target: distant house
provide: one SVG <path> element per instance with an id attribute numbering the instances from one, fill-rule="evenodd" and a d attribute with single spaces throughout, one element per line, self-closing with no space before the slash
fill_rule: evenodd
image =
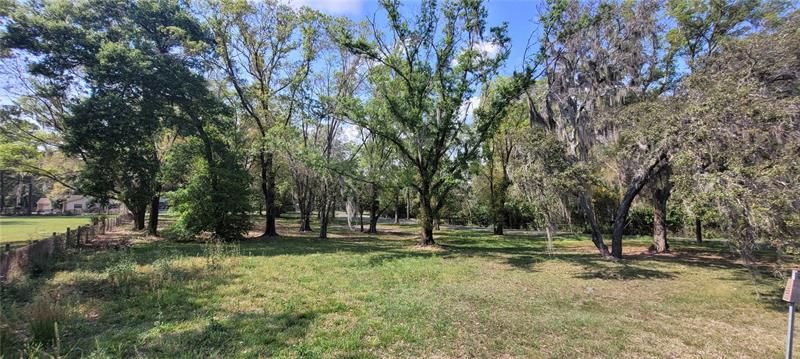
<path id="1" fill-rule="evenodd" d="M 40 198 L 36 203 L 36 212 L 39 213 L 51 213 L 53 209 L 51 205 L 51 201 L 47 198 Z"/>
<path id="2" fill-rule="evenodd" d="M 63 206 L 63 211 L 66 212 L 76 214 L 81 214 L 89 209 L 90 198 L 80 195 L 70 195 L 65 202 Z"/>
<path id="3" fill-rule="evenodd" d="M 42 198 L 37 201 L 37 213 L 43 214 L 56 213 L 62 213 L 81 214 L 89 212 L 99 212 L 103 211 L 100 206 L 93 202 L 91 197 L 80 195 L 69 195 L 67 199 L 57 208 L 53 208 L 53 202 L 47 198 Z M 127 211 L 124 205 L 115 200 L 111 200 L 108 207 L 107 206 L 108 213 L 123 213 Z"/>

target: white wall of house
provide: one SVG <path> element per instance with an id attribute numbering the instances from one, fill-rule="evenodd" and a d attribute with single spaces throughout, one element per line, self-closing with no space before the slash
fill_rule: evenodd
<path id="1" fill-rule="evenodd" d="M 89 198 L 81 195 L 70 195 L 66 201 L 63 210 L 74 213 L 82 213 L 88 209 Z"/>

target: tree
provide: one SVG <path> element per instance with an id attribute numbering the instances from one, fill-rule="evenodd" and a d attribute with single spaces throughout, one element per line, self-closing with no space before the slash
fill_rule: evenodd
<path id="1" fill-rule="evenodd" d="M 697 1 L 693 2 L 671 1 L 667 2 L 667 9 L 670 16 L 675 22 L 676 26 L 669 31 L 666 38 L 669 44 L 669 56 L 682 60 L 686 65 L 685 76 L 698 69 L 708 57 L 719 51 L 719 45 L 729 38 L 742 36 L 751 32 L 762 24 L 777 21 L 786 5 L 780 1 L 761 1 L 739 0 L 730 2 L 710 1 Z M 667 239 L 666 214 L 667 202 L 670 198 L 672 185 L 671 176 L 672 170 L 668 168 L 659 175 L 651 189 L 654 209 L 654 238 L 653 249 L 658 253 L 668 248 Z M 702 240 L 702 222 L 703 210 L 697 211 L 694 222 L 696 238 L 698 242 Z M 698 209 L 705 206 L 699 204 L 689 206 Z"/>
<path id="2" fill-rule="evenodd" d="M 789 15 L 781 25 L 740 39 L 729 39 L 721 43 L 718 53 L 711 56 L 686 80 L 682 99 L 685 103 L 683 116 L 687 122 L 685 144 L 674 162 L 682 171 L 676 171 L 676 187 L 690 193 L 697 193 L 710 200 L 723 216 L 727 230 L 745 260 L 752 261 L 758 238 L 780 248 L 796 247 L 795 239 L 800 232 L 798 213 L 799 205 L 800 163 L 797 154 L 800 149 L 800 71 L 800 61 L 796 55 L 800 49 L 800 34 L 796 31 L 800 23 L 800 16 L 796 12 Z"/>
<path id="3" fill-rule="evenodd" d="M 506 104 L 519 95 L 521 84 L 528 82 L 529 73 L 519 75 L 493 93 L 482 108 L 475 111 L 474 121 L 470 121 L 465 108 L 479 85 L 489 83 L 507 57 L 509 41 L 504 24 L 487 30 L 485 21 L 486 12 L 480 1 L 449 1 L 439 6 L 433 1 L 423 1 L 417 16 L 409 20 L 402 16 L 399 1 L 385 0 L 382 5 L 388 16 L 389 36 L 385 36 L 372 21 L 370 36 L 355 37 L 352 31 L 342 30 L 338 40 L 349 50 L 371 61 L 370 80 L 374 88 L 374 95 L 386 103 L 389 110 L 387 117 L 352 116 L 356 123 L 392 143 L 404 163 L 415 172 L 414 187 L 418 194 L 420 203 L 419 222 L 421 227 L 420 246 L 433 244 L 434 221 L 448 194 L 463 176 L 469 160 L 475 160 L 480 145 L 488 136 L 504 113 Z M 492 54 L 482 48 L 498 49 L 499 53 Z"/>
<path id="4" fill-rule="evenodd" d="M 169 194 L 173 209 L 179 216 L 175 228 L 180 237 L 191 237 L 203 232 L 211 232 L 214 237 L 225 241 L 238 240 L 251 228 L 249 190 L 250 177 L 242 165 L 244 154 L 231 149 L 240 147 L 229 142 L 241 141 L 241 136 L 232 126 L 230 119 L 222 117 L 212 126 L 204 125 L 202 134 L 172 147 L 167 156 L 162 173 L 166 177 L 165 182 L 176 183 L 177 189 Z"/>
<path id="5" fill-rule="evenodd" d="M 6 142 L 12 142 L 19 146 L 31 148 L 31 153 L 18 152 L 16 160 L 11 161 L 11 153 L 7 152 L 5 169 L 28 173 L 31 178 L 35 177 L 42 185 L 42 191 L 47 192 L 46 188 L 59 188 L 53 199 L 57 201 L 75 190 L 75 180 L 80 170 L 80 161 L 66 156 L 60 149 L 63 144 L 63 119 L 66 110 L 63 97 L 48 88 L 46 79 L 29 74 L 26 69 L 29 62 L 24 55 L 9 50 L 7 56 L 0 57 L 0 75 L 10 80 L 11 85 L 4 89 L 9 104 L 0 109 L 0 133 L 6 137 Z M 5 206 L 6 191 L 13 187 L 7 186 L 4 174 L 0 177 L 0 212 Z M 46 194 L 52 198 L 51 193 Z"/>
<path id="6" fill-rule="evenodd" d="M 49 79 L 49 90 L 69 99 L 71 104 L 64 119 L 64 151 L 80 157 L 85 162 L 78 188 L 103 200 L 112 197 L 121 199 L 133 213 L 137 230 L 144 228 L 145 209 L 156 195 L 158 166 L 154 142 L 160 130 L 176 117 L 174 103 L 181 94 L 183 82 L 174 78 L 175 70 L 195 67 L 191 54 L 201 48 L 205 38 L 198 24 L 175 3 L 151 1 L 91 1 L 77 4 L 34 3 L 14 13 L 3 39 L 4 46 L 27 51 L 41 58 L 30 67 L 31 73 Z"/>
<path id="7" fill-rule="evenodd" d="M 386 139 L 362 130 L 361 136 L 360 167 L 362 171 L 360 180 L 364 182 L 368 189 L 368 198 L 367 203 L 369 214 L 369 225 L 366 233 L 377 234 L 377 223 L 380 216 L 392 207 L 396 208 L 396 204 L 399 191 L 399 185 L 403 180 L 403 174 L 396 168 L 395 159 L 391 144 Z"/>
<path id="8" fill-rule="evenodd" d="M 274 1 L 254 3 L 243 1 L 213 1 L 208 11 L 212 14 L 208 21 L 214 33 L 219 68 L 223 69 L 238 102 L 247 118 L 254 123 L 260 169 L 261 186 L 266 210 L 265 237 L 278 236 L 275 221 L 279 211 L 276 205 L 276 175 L 274 167 L 274 153 L 268 145 L 271 140 L 270 130 L 277 125 L 288 125 L 296 108 L 301 95 L 300 86 L 309 74 L 311 61 L 314 57 L 315 28 L 307 23 L 308 18 L 315 16 L 310 12 L 302 11 L 298 13 L 290 7 Z"/>
<path id="9" fill-rule="evenodd" d="M 662 46 L 659 35 L 663 31 L 656 17 L 660 9 L 659 3 L 655 1 L 604 3 L 594 6 L 577 2 L 551 1 L 549 10 L 542 19 L 545 27 L 542 44 L 547 80 L 547 95 L 544 102 L 543 113 L 537 110 L 532 111 L 537 121 L 556 132 L 568 149 L 573 162 L 585 170 L 574 172 L 582 175 L 591 174 L 603 164 L 602 148 L 615 141 L 620 132 L 614 122 L 601 119 L 600 114 L 625 104 L 638 101 L 661 91 L 668 82 L 665 78 L 669 68 L 660 57 Z M 641 161 L 634 161 L 622 172 L 624 190 L 614 215 L 611 253 L 602 240 L 602 229 L 593 205 L 592 179 L 584 176 L 577 178 L 579 204 L 591 227 L 592 239 L 602 256 L 622 257 L 622 235 L 631 204 L 647 182 L 667 167 L 670 147 L 646 145 L 643 152 L 628 146 Z"/>
<path id="10" fill-rule="evenodd" d="M 500 121 L 498 128 L 484 144 L 482 153 L 485 161 L 482 165 L 482 174 L 488 183 L 489 199 L 494 234 L 503 236 L 503 229 L 507 219 L 506 203 L 509 189 L 512 185 L 509 169 L 513 153 L 515 152 L 516 142 L 526 118 L 526 109 L 521 101 L 515 101 L 506 115 Z M 503 81 L 506 79 L 500 78 L 496 81 Z"/>

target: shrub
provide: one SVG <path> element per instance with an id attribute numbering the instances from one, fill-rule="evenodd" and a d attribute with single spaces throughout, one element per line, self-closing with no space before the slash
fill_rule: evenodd
<path id="1" fill-rule="evenodd" d="M 628 224 L 625 229 L 625 234 L 634 235 L 649 235 L 653 233 L 653 218 L 654 220 L 653 208 L 649 206 L 636 206 L 631 209 L 628 216 Z"/>
<path id="2" fill-rule="evenodd" d="M 654 214 L 652 206 L 641 206 L 631 207 L 628 218 L 628 224 L 625 229 L 625 234 L 636 235 L 653 235 L 653 227 Z M 680 207 L 669 206 L 666 220 L 667 227 L 670 232 L 675 233 L 681 231 L 684 225 L 684 219 L 685 215 Z"/>
<path id="3" fill-rule="evenodd" d="M 168 194 L 172 211 L 178 215 L 173 231 L 173 235 L 183 239 L 190 238 L 205 232 L 210 233 L 217 239 L 228 241 L 240 239 L 251 227 L 249 214 L 251 210 L 250 195 L 250 176 L 235 153 L 219 148 L 218 154 L 210 165 L 208 159 L 203 157 L 199 141 L 195 140 L 184 144 L 169 155 L 166 161 L 165 170 L 166 176 L 181 184 L 180 189 Z"/>

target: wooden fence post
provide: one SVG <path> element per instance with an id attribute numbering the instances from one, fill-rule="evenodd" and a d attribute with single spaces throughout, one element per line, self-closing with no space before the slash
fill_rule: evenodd
<path id="1" fill-rule="evenodd" d="M 70 237 L 71 231 L 69 227 L 67 227 L 65 237 L 65 246 L 71 246 L 70 239 Z"/>

